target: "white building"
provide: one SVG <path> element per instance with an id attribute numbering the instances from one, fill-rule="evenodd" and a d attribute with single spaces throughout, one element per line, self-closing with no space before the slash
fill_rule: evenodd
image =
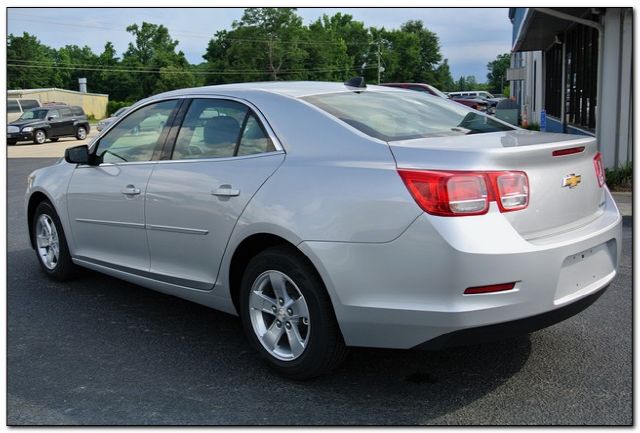
<path id="1" fill-rule="evenodd" d="M 511 88 L 511 94 L 520 104 L 522 113 L 528 122 L 540 124 L 543 109 L 546 115 L 546 131 L 592 135 L 596 137 L 606 167 L 613 168 L 632 160 L 632 131 L 633 107 L 632 94 L 633 8 L 511 8 L 508 15 L 513 25 L 512 63 L 507 75 Z"/>

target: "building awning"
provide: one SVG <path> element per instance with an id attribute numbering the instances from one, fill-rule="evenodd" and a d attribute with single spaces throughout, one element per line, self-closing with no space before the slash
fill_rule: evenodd
<path id="1" fill-rule="evenodd" d="M 545 50 L 551 46 L 555 41 L 555 37 L 562 32 L 575 24 L 574 22 L 555 17 L 539 10 L 541 8 L 528 8 L 514 41 L 512 51 L 532 51 Z M 593 12 L 593 8 L 552 8 L 553 10 L 579 18 L 589 19 Z"/>

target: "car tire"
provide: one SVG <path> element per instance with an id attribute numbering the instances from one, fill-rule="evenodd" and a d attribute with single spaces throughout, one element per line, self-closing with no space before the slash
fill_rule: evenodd
<path id="1" fill-rule="evenodd" d="M 36 254 L 41 267 L 48 277 L 58 281 L 65 281 L 71 278 L 75 274 L 76 268 L 72 261 L 69 251 L 62 225 L 56 212 L 51 203 L 46 200 L 38 204 L 31 222 Z"/>
<path id="2" fill-rule="evenodd" d="M 46 132 L 43 130 L 39 129 L 39 130 L 34 131 L 33 140 L 34 144 L 44 144 L 47 138 Z"/>
<path id="3" fill-rule="evenodd" d="M 50 138 L 50 141 L 53 142 L 58 142 L 59 140 L 59 138 Z"/>
<path id="4" fill-rule="evenodd" d="M 82 126 L 79 126 L 76 130 L 76 137 L 78 140 L 82 140 L 86 139 L 87 135 L 86 128 Z"/>
<path id="5" fill-rule="evenodd" d="M 337 323 L 330 299 L 323 283 L 315 269 L 294 247 L 279 246 L 265 250 L 251 259 L 243 274 L 240 290 L 240 314 L 244 330 L 251 344 L 260 354 L 271 368 L 283 376 L 296 380 L 310 379 L 328 372 L 341 363 L 347 355 L 347 349 Z"/>

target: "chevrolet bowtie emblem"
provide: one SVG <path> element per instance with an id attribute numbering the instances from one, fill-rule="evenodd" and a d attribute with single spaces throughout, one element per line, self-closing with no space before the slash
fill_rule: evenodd
<path id="1" fill-rule="evenodd" d="M 571 173 L 573 174 L 565 175 L 563 179 L 562 187 L 568 187 L 572 189 L 578 186 L 581 182 L 581 175 L 576 175 L 575 173 Z"/>

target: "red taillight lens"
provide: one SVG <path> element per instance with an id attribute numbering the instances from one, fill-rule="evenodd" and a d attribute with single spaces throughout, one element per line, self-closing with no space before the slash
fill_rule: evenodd
<path id="1" fill-rule="evenodd" d="M 496 200 L 501 212 L 519 210 L 527 207 L 529 199 L 529 189 L 527 175 L 523 172 L 508 171 L 502 172 L 481 172 L 405 170 L 401 169 L 397 171 L 413 197 L 421 208 L 429 214 L 440 216 L 464 216 L 485 214 L 488 210 L 490 201 Z"/>
<path id="2" fill-rule="evenodd" d="M 486 286 L 470 287 L 464 290 L 464 294 L 477 294 L 497 292 L 512 290 L 515 286 L 515 282 L 511 282 L 513 283 L 509 283 L 490 285 Z"/>
<path id="3" fill-rule="evenodd" d="M 494 180 L 497 191 L 496 196 L 500 198 L 497 201 L 501 211 L 512 211 L 526 208 L 528 204 L 529 194 L 528 180 L 525 172 L 509 172 L 501 173 L 491 173 L 490 175 Z"/>
<path id="4" fill-rule="evenodd" d="M 606 180 L 605 175 L 605 171 L 603 167 L 602 161 L 602 157 L 600 152 L 597 152 L 595 156 L 594 157 L 594 165 L 599 187 L 602 187 L 605 183 Z"/>
<path id="5" fill-rule="evenodd" d="M 474 173 L 406 170 L 399 170 L 400 176 L 419 206 L 425 211 L 433 215 L 446 216 L 471 215 L 477 215 L 486 213 L 488 209 L 488 199 L 486 183 L 483 175 Z"/>

